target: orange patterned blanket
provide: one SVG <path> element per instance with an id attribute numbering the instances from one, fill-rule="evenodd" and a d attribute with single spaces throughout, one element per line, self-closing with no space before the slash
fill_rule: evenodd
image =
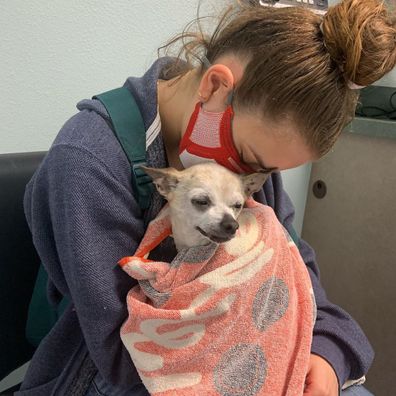
<path id="1" fill-rule="evenodd" d="M 150 251 L 171 233 L 167 207 L 151 222 L 143 239 L 134 256 L 122 258 L 119 265 L 140 283 L 130 290 L 127 299 L 129 315 L 121 330 L 122 341 L 128 350 L 145 386 L 152 395 L 219 395 L 226 396 L 275 395 L 302 395 L 309 360 L 313 325 L 315 318 L 315 306 L 310 279 L 305 265 L 294 243 L 277 219 L 272 209 L 250 199 L 238 218 L 240 226 L 235 239 L 220 245 L 213 243 L 180 251 L 171 263 L 153 261 L 147 258 Z"/>

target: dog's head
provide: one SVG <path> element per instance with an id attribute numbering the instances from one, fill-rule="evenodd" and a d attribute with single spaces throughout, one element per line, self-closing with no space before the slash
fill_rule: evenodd
<path id="1" fill-rule="evenodd" d="M 233 238 L 239 226 L 237 220 L 247 198 L 253 193 L 259 190 L 269 175 L 261 172 L 245 175 L 238 175 L 217 164 L 208 162 L 190 167 L 182 171 L 171 168 L 158 169 L 144 167 L 145 172 L 150 175 L 159 193 L 165 197 L 169 203 L 173 234 L 177 248 L 197 246 L 205 244 L 209 240 L 219 243 L 225 242 Z"/>

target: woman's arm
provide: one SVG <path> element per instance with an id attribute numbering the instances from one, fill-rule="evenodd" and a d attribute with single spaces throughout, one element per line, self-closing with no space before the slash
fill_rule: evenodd
<path id="1" fill-rule="evenodd" d="M 312 353 L 322 357 L 331 364 L 337 375 L 340 385 L 344 384 L 346 380 L 359 378 L 366 374 L 372 362 L 374 354 L 370 344 L 360 327 L 347 312 L 329 301 L 320 282 L 320 276 L 313 249 L 301 238 L 297 242 L 300 252 L 309 272 L 311 278 L 317 305 L 317 317 L 314 329 L 312 349 Z M 274 173 L 264 187 L 264 192 L 267 204 L 274 208 L 275 213 L 280 221 L 288 230 L 292 230 L 292 223 L 294 216 L 294 209 L 290 199 L 284 190 L 280 173 Z"/>
<path id="2" fill-rule="evenodd" d="M 96 366 L 107 381 L 121 385 L 131 383 L 136 375 L 129 356 L 120 339 L 119 330 L 127 315 L 126 296 L 134 282 L 116 263 L 122 257 L 133 254 L 144 232 L 142 216 L 140 209 L 133 197 L 130 184 L 121 180 L 104 161 L 78 141 L 74 144 L 59 142 L 52 147 L 29 187 L 29 212 L 27 216 L 32 232 L 35 245 L 52 282 L 60 292 L 71 300 L 77 315 L 90 355 Z M 96 119 L 100 119 L 98 126 L 108 127 L 98 115 L 91 114 Z M 72 119 L 65 127 L 71 129 L 76 123 Z M 100 140 L 102 131 L 98 129 L 97 133 Z M 87 120 L 87 127 L 93 123 Z M 87 116 L 76 115 L 81 118 Z"/>

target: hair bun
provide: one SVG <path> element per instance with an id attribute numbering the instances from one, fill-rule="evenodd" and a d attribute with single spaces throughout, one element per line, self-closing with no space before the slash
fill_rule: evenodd
<path id="1" fill-rule="evenodd" d="M 321 27 L 325 44 L 333 61 L 337 63 L 344 76 L 346 81 L 361 86 L 366 86 L 372 84 L 394 68 L 396 61 L 396 18 L 382 1 L 374 0 L 345 0 L 330 8 L 324 17 Z"/>

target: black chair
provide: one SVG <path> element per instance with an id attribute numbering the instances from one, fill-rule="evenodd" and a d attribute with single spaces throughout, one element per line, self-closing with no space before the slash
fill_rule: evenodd
<path id="1" fill-rule="evenodd" d="M 25 335 L 25 329 L 29 305 L 40 262 L 32 242 L 31 234 L 26 222 L 23 207 L 23 197 L 26 185 L 44 157 L 45 152 L 30 152 L 32 153 L 0 154 L 0 325 L 0 380 L 22 365 L 30 360 L 34 352 L 34 347 L 27 342 Z M 18 386 L 2 392 L 8 394 L 16 390 Z"/>

